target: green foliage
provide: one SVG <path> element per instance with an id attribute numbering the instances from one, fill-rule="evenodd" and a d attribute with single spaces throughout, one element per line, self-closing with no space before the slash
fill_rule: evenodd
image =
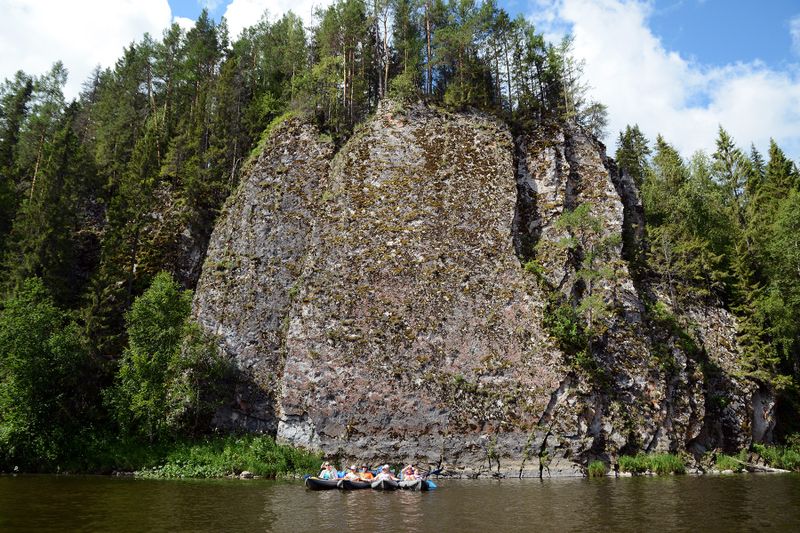
<path id="1" fill-rule="evenodd" d="M 783 446 L 766 446 L 762 444 L 754 444 L 753 449 L 764 458 L 768 465 L 774 468 L 778 468 L 798 472 L 800 472 L 800 442 L 795 438 Z"/>
<path id="2" fill-rule="evenodd" d="M 251 168 L 263 151 L 267 143 L 275 129 L 285 122 L 296 116 L 296 112 L 288 111 L 274 118 L 269 124 L 261 133 L 257 143 L 248 156 L 248 157 L 244 164 L 244 168 Z"/>
<path id="3" fill-rule="evenodd" d="M 296 448 L 276 444 L 272 437 L 250 435 L 219 437 L 196 443 L 188 442 L 180 442 L 170 448 L 156 466 L 137 468 L 137 476 L 151 478 L 198 478 L 221 477 L 247 471 L 259 476 L 272 478 L 282 475 L 292 474 L 297 475 L 314 472 L 319 466 L 322 457 Z"/>
<path id="4" fill-rule="evenodd" d="M 129 346 L 124 352 L 114 387 L 106 392 L 106 400 L 123 432 L 153 441 L 188 427 L 196 430 L 217 405 L 214 401 L 217 395 L 210 391 L 225 375 L 226 367 L 217 354 L 214 340 L 203 334 L 200 329 L 187 321 L 191 305 L 191 291 L 182 291 L 168 273 L 160 273 L 154 279 L 150 288 L 135 301 L 126 317 Z"/>
<path id="5" fill-rule="evenodd" d="M 560 348 L 566 353 L 574 356 L 584 352 L 587 348 L 587 343 L 586 334 L 579 316 L 576 310 L 570 305 L 566 303 L 561 303 L 551 311 L 545 314 L 544 319 L 544 325 L 557 341 Z"/>
<path id="6" fill-rule="evenodd" d="M 0 316 L 0 470 L 12 464 L 24 467 L 51 466 L 58 460 L 72 434 L 79 428 L 82 418 L 88 415 L 87 404 L 91 399 L 92 388 L 83 381 L 91 369 L 85 340 L 78 325 L 68 319 L 64 312 L 58 308 L 40 280 L 32 279 L 23 283 L 16 295 L 5 301 Z"/>
<path id="7" fill-rule="evenodd" d="M 640 453 L 634 456 L 621 456 L 619 459 L 619 466 L 621 471 L 639 474 L 650 472 L 660 475 L 675 474 L 683 474 L 686 470 L 685 463 L 680 456 L 673 454 L 650 454 Z"/>
<path id="8" fill-rule="evenodd" d="M 603 477 L 606 475 L 607 469 L 606 465 L 603 461 L 595 460 L 589 464 L 587 469 L 588 477 L 592 478 Z"/>
<path id="9" fill-rule="evenodd" d="M 418 98 L 419 94 L 415 79 L 415 74 L 413 71 L 407 70 L 393 78 L 390 83 L 390 89 L 389 93 L 392 98 L 402 102 L 410 102 Z"/>
<path id="10" fill-rule="evenodd" d="M 627 173 L 634 181 L 637 186 L 641 187 L 649 165 L 648 161 L 651 151 L 646 137 L 637 125 L 632 126 L 628 125 L 624 131 L 620 133 L 617 142 L 617 147 L 615 158 L 621 170 Z"/>
<path id="11" fill-rule="evenodd" d="M 285 475 L 298 475 L 316 471 L 322 458 L 318 455 L 296 448 L 276 444 L 272 437 L 261 435 L 245 435 L 211 436 L 193 439 L 187 438 L 160 440 L 152 442 L 129 437 L 119 437 L 94 433 L 83 434 L 76 447 L 81 453 L 75 453 L 64 462 L 62 470 L 78 473 L 110 473 L 114 471 L 135 472 L 137 476 L 149 478 L 212 478 L 238 474 L 245 470 L 260 476 L 273 478 Z"/>
<path id="12" fill-rule="evenodd" d="M 729 470 L 735 472 L 742 472 L 744 468 L 741 460 L 735 457 L 720 453 L 716 455 L 714 466 L 714 469 L 720 471 L 725 471 Z"/>
<path id="13" fill-rule="evenodd" d="M 523 266 L 526 272 L 533 274 L 540 283 L 546 280 L 545 274 L 545 270 L 541 263 L 534 259 L 530 259 L 532 260 L 527 261 Z"/>

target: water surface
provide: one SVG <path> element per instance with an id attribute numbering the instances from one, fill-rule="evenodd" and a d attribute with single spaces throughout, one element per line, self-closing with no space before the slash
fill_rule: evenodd
<path id="1" fill-rule="evenodd" d="M 369 490 L 350 492 L 333 491 L 313 492 L 305 490 L 301 482 L 218 480 L 162 481 L 104 477 L 0 476 L 0 530 L 141 532 L 146 531 L 374 531 L 379 530 L 464 532 L 481 531 L 800 531 L 800 474 L 691 477 L 522 480 L 439 480 L 440 489 L 426 493 L 409 492 L 383 493 Z"/>

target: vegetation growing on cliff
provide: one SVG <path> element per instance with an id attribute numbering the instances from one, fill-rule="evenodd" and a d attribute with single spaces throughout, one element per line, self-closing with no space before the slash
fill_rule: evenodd
<path id="1" fill-rule="evenodd" d="M 688 162 L 660 135 L 652 146 L 637 127 L 633 126 L 620 133 L 616 155 L 619 165 L 640 185 L 647 226 L 646 248 L 639 259 L 651 283 L 668 298 L 676 315 L 701 301 L 724 306 L 733 310 L 738 320 L 738 339 L 746 375 L 760 384 L 779 390 L 781 415 L 798 408 L 798 365 L 800 358 L 800 287 L 797 282 L 798 251 L 800 243 L 800 177 L 797 167 L 773 141 L 766 159 L 753 147 L 747 152 L 738 147 L 726 131 L 720 127 L 714 154 L 697 153 Z M 798 431 L 790 416 L 783 416 L 783 431 Z"/>

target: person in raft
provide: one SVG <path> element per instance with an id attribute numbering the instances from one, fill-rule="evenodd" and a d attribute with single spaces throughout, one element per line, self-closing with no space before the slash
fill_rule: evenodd
<path id="1" fill-rule="evenodd" d="M 324 462 L 321 467 L 321 471 L 317 478 L 331 480 L 337 479 L 337 473 L 335 468 L 328 462 Z"/>
<path id="2" fill-rule="evenodd" d="M 420 477 L 416 469 L 412 465 L 408 465 L 401 471 L 401 476 L 403 480 L 411 480 L 411 481 L 415 480 L 420 479 Z"/>
<path id="3" fill-rule="evenodd" d="M 351 465 L 348 469 L 346 475 L 345 473 L 344 479 L 350 481 L 357 481 L 362 480 L 360 476 L 355 465 Z"/>
<path id="4" fill-rule="evenodd" d="M 374 475 L 370 471 L 367 465 L 362 465 L 359 474 L 360 479 L 364 481 L 371 482 L 374 480 Z"/>
<path id="5" fill-rule="evenodd" d="M 388 463 L 382 466 L 381 470 L 378 474 L 375 479 L 380 481 L 381 480 L 387 479 L 395 481 L 399 480 L 390 472 Z"/>

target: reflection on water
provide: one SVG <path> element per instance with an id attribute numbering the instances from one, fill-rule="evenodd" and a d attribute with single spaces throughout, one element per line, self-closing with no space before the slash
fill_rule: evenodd
<path id="1" fill-rule="evenodd" d="M 0 530 L 163 531 L 323 531 L 346 530 L 354 532 L 392 529 L 399 531 L 651 531 L 800 531 L 800 475 L 742 475 L 738 476 L 652 478 L 473 481 L 440 480 L 440 488 L 432 492 L 306 491 L 301 482 L 219 480 L 215 481 L 157 481 L 100 477 L 0 476 Z"/>

